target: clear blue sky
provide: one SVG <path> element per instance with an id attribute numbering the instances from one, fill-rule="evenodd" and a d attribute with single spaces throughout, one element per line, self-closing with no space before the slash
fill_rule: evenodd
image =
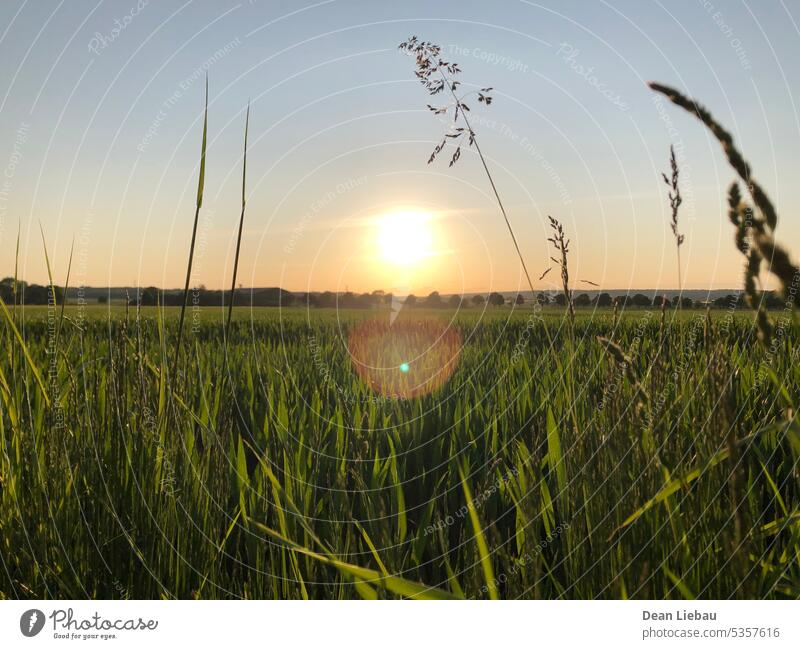
<path id="1" fill-rule="evenodd" d="M 228 284 L 238 217 L 244 108 L 252 100 L 247 214 L 240 275 L 243 285 L 281 285 L 290 289 L 368 290 L 406 285 L 416 292 L 512 290 L 521 284 L 520 270 L 476 157 L 466 152 L 456 167 L 425 162 L 444 127 L 424 107 L 430 100 L 413 77 L 413 65 L 395 49 L 410 33 L 441 44 L 447 57 L 462 64 L 464 86 L 494 86 L 496 99 L 489 108 L 474 106 L 475 129 L 492 166 L 530 268 L 537 277 L 548 265 L 546 214 L 560 217 L 572 239 L 573 274 L 610 288 L 676 286 L 675 252 L 660 171 L 666 170 L 669 143 L 680 146 L 685 201 L 682 214 L 684 277 L 687 288 L 738 287 L 742 265 L 725 212 L 725 191 L 733 176 L 717 145 L 694 119 L 677 109 L 658 110 L 645 80 L 672 84 L 700 100 L 733 132 L 780 211 L 779 240 L 799 250 L 800 103 L 800 7 L 796 1 L 559 2 L 382 1 L 330 0 L 326 2 L 213 1 L 7 2 L 0 3 L 0 165 L 0 275 L 12 274 L 18 221 L 21 225 L 20 275 L 33 282 L 47 279 L 38 222 L 42 223 L 59 281 L 63 281 L 70 245 L 74 237 L 73 283 L 176 286 L 182 284 L 193 214 L 206 68 L 210 82 L 208 166 L 195 281 L 214 288 Z M 375 218 L 400 207 L 432 213 L 438 258 L 402 279 L 375 259 Z"/>

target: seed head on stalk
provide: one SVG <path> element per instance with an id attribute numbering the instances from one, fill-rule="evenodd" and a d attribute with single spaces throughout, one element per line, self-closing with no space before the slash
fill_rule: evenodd
<path id="1" fill-rule="evenodd" d="M 763 293 L 758 287 L 762 257 L 757 247 L 751 243 L 752 230 L 754 226 L 754 211 L 742 201 L 738 183 L 734 182 L 730 187 L 728 196 L 730 221 L 736 228 L 735 239 L 736 247 L 745 256 L 744 283 L 744 291 L 747 304 L 756 311 L 756 321 L 759 338 L 767 343 L 771 339 L 772 327 L 766 312 L 763 300 Z"/>
<path id="2" fill-rule="evenodd" d="M 480 159 L 513 242 L 531 292 L 536 293 L 512 227 L 485 158 L 482 153 L 475 132 L 470 125 L 468 115 L 470 111 L 469 105 L 464 101 L 469 95 L 477 95 L 478 102 L 488 105 L 492 104 L 491 87 L 484 87 L 469 93 L 459 94 L 460 81 L 454 78 L 462 71 L 457 63 L 446 61 L 442 58 L 441 46 L 431 42 L 419 40 L 417 36 L 412 36 L 399 45 L 398 49 L 415 58 L 416 66 L 415 76 L 431 96 L 447 94 L 452 98 L 451 102 L 442 106 L 428 105 L 428 109 L 435 115 L 452 115 L 452 121 L 449 129 L 440 143 L 436 145 L 427 162 L 431 164 L 444 149 L 448 141 L 457 146 L 448 163 L 451 167 L 460 159 L 462 146 L 474 147 Z"/>
<path id="3" fill-rule="evenodd" d="M 731 187 L 728 198 L 731 220 L 737 228 L 736 245 L 746 256 L 748 265 L 745 277 L 745 290 L 751 302 L 755 294 L 754 285 L 763 261 L 779 283 L 781 292 L 793 312 L 795 307 L 791 288 L 800 279 L 800 268 L 792 262 L 787 251 L 775 241 L 775 232 L 778 217 L 776 209 L 764 190 L 754 177 L 750 166 L 734 143 L 732 135 L 713 117 L 709 111 L 694 100 L 684 95 L 675 89 L 658 83 L 649 83 L 651 89 L 667 97 L 671 102 L 697 117 L 719 141 L 730 164 L 747 187 L 755 209 L 750 208 L 741 198 L 738 187 Z M 771 326 L 765 312 L 759 307 L 757 318 L 760 339 L 768 345 L 771 333 Z M 748 240 L 758 252 L 757 256 L 748 251 Z"/>
<path id="4" fill-rule="evenodd" d="M 570 240 L 565 238 L 563 226 L 558 220 L 551 216 L 548 216 L 553 235 L 547 240 L 553 244 L 560 258 L 551 257 L 551 260 L 560 267 L 562 283 L 563 293 L 565 297 L 570 322 L 574 327 L 574 308 L 571 290 L 569 288 L 568 254 Z"/>
<path id="5" fill-rule="evenodd" d="M 682 203 L 682 198 L 679 187 L 679 168 L 676 159 L 674 147 L 670 146 L 670 158 L 671 176 L 662 173 L 662 177 L 669 190 L 668 196 L 671 210 L 671 227 L 676 243 L 678 267 L 678 285 L 679 295 L 682 291 L 681 268 L 680 248 L 685 239 L 685 235 L 679 233 L 678 226 L 678 222 L 679 208 Z M 678 303 L 680 307 L 680 298 Z"/>
<path id="6" fill-rule="evenodd" d="M 513 243 L 528 285 L 533 295 L 537 294 L 513 229 L 485 157 L 482 152 L 475 132 L 471 127 L 469 119 L 470 107 L 464 102 L 467 96 L 476 94 L 478 102 L 487 105 L 492 104 L 491 87 L 484 87 L 470 93 L 458 94 L 461 83 L 455 77 L 462 71 L 457 63 L 446 61 L 442 58 L 441 46 L 430 42 L 419 40 L 416 36 L 412 36 L 398 46 L 401 51 L 415 58 L 416 66 L 415 76 L 431 96 L 437 96 L 443 93 L 448 94 L 453 101 L 443 106 L 428 105 L 428 109 L 435 115 L 452 115 L 452 122 L 449 130 L 441 141 L 434 149 L 428 160 L 430 165 L 442 151 L 449 139 L 457 147 L 451 157 L 449 165 L 453 166 L 460 158 L 462 145 L 466 141 L 466 147 L 474 148 L 480 160 Z M 576 409 L 571 401 L 571 417 L 576 431 L 579 427 Z M 554 341 L 546 326 L 541 327 L 551 349 L 554 349 Z M 562 371 L 558 356 L 555 355 L 556 362 Z M 539 302 L 534 298 L 533 302 L 536 306 Z"/>

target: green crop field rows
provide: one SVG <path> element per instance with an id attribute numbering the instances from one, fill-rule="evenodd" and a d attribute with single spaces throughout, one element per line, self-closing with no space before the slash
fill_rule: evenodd
<path id="1" fill-rule="evenodd" d="M 2 326 L 0 445 L 0 596 L 41 598 L 392 597 L 538 598 L 800 597 L 797 397 L 800 378 L 796 324 L 778 319 L 771 349 L 758 343 L 751 313 L 688 311 L 630 310 L 617 319 L 611 311 L 578 310 L 573 330 L 561 310 L 469 309 L 460 313 L 403 310 L 393 335 L 385 331 L 389 313 L 236 308 L 231 329 L 223 334 L 224 310 L 187 311 L 185 346 L 177 377 L 170 373 L 178 310 L 93 307 L 82 311 L 70 305 L 61 319 L 60 309 L 30 308 L 5 315 Z M 403 399 L 365 380 L 350 352 L 359 336 L 391 335 L 392 346 L 433 318 L 458 342 L 458 353 L 440 361 L 449 371 L 433 388 Z M 413 381 L 416 365 L 413 358 L 403 377 L 392 364 L 382 367 L 389 381 Z"/>

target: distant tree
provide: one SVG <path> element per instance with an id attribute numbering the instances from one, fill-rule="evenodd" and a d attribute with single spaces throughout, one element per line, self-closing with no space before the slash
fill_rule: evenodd
<path id="1" fill-rule="evenodd" d="M 599 294 L 595 299 L 595 303 L 597 307 L 609 307 L 613 305 L 613 301 L 609 293 L 604 292 Z"/>
<path id="2" fill-rule="evenodd" d="M 143 306 L 154 306 L 158 304 L 158 299 L 159 293 L 157 288 L 152 286 L 144 289 L 140 292 L 140 304 Z"/>
<path id="3" fill-rule="evenodd" d="M 670 300 L 665 296 L 659 295 L 660 296 L 656 296 L 653 300 L 653 306 L 660 309 L 665 301 L 668 306 L 670 304 Z"/>
<path id="4" fill-rule="evenodd" d="M 356 297 L 356 303 L 358 308 L 371 308 L 377 303 L 378 299 L 373 294 L 369 293 L 364 293 Z"/>
<path id="5" fill-rule="evenodd" d="M 295 297 L 293 293 L 279 288 L 271 288 L 257 294 L 258 296 L 258 301 L 254 303 L 260 306 L 280 306 L 287 307 L 293 305 L 295 302 Z M 215 300 L 215 304 L 219 304 L 221 300 Z"/>
<path id="6" fill-rule="evenodd" d="M 678 298 L 680 297 L 676 295 L 672 300 L 672 304 L 677 306 L 680 298 L 680 305 L 683 308 L 693 308 L 694 304 L 693 299 L 686 297 Z"/>
<path id="7" fill-rule="evenodd" d="M 376 299 L 371 293 L 364 293 L 358 294 L 348 291 L 338 297 L 338 305 L 340 308 L 353 309 L 358 309 L 371 308 L 376 303 Z"/>
<path id="8" fill-rule="evenodd" d="M 589 295 L 585 293 L 579 295 L 574 299 L 573 304 L 578 307 L 587 307 L 591 305 L 591 301 Z"/>
<path id="9" fill-rule="evenodd" d="M 318 296 L 317 304 L 321 308 L 332 308 L 336 306 L 337 300 L 337 296 L 333 292 L 329 291 L 325 291 Z"/>
<path id="10" fill-rule="evenodd" d="M 44 305 L 48 304 L 51 298 L 51 287 L 35 284 L 25 284 L 21 288 L 18 284 L 18 302 L 33 305 Z M 64 290 L 56 285 L 53 290 L 57 304 L 61 304 L 64 296 Z"/>
<path id="11" fill-rule="evenodd" d="M 496 292 L 492 292 L 489 296 L 488 301 L 490 305 L 495 306 L 503 306 L 505 303 L 505 298 L 501 294 Z"/>
<path id="12" fill-rule="evenodd" d="M 737 300 L 737 296 L 729 294 L 723 297 L 716 298 L 712 301 L 712 305 L 717 308 L 728 308 L 736 305 Z"/>
<path id="13" fill-rule="evenodd" d="M 545 292 L 539 292 L 536 296 L 537 303 L 541 306 L 545 306 L 549 304 L 550 300 L 548 296 Z"/>
<path id="14" fill-rule="evenodd" d="M 348 291 L 338 297 L 338 306 L 341 308 L 355 308 L 358 306 L 357 302 L 357 298 L 353 292 Z"/>
<path id="15" fill-rule="evenodd" d="M 438 291 L 434 291 L 429 294 L 425 300 L 425 306 L 432 308 L 439 308 L 443 306 L 443 303 L 440 295 Z"/>
<path id="16" fill-rule="evenodd" d="M 7 304 L 12 303 L 14 299 L 14 277 L 7 277 L 0 280 L 0 298 Z M 17 287 L 18 292 L 20 287 L 18 282 Z"/>
<path id="17" fill-rule="evenodd" d="M 561 306 L 566 306 L 566 298 L 564 294 L 562 293 L 558 293 L 553 297 L 553 301 L 556 305 Z"/>
<path id="18" fill-rule="evenodd" d="M 464 298 L 460 295 L 452 295 L 448 300 L 448 305 L 452 308 L 460 308 Z"/>
<path id="19" fill-rule="evenodd" d="M 634 306 L 643 307 L 647 307 L 652 306 L 652 301 L 645 295 L 640 293 L 636 293 L 631 299 L 631 304 Z"/>
<path id="20" fill-rule="evenodd" d="M 476 295 L 475 295 L 471 298 L 471 302 L 476 306 L 481 306 L 485 303 L 485 299 L 482 295 L 478 294 Z"/>
<path id="21" fill-rule="evenodd" d="M 417 297 L 415 295 L 411 294 L 405 298 L 404 302 L 404 306 L 413 307 L 417 305 L 418 301 Z"/>
<path id="22" fill-rule="evenodd" d="M 515 305 L 523 305 L 525 302 L 524 296 L 522 294 L 518 293 L 514 301 Z"/>

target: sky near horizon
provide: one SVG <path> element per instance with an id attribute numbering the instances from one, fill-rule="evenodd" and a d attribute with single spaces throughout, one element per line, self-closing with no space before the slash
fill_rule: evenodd
<path id="1" fill-rule="evenodd" d="M 675 145 L 681 170 L 682 271 L 684 288 L 733 288 L 741 285 L 742 263 L 726 213 L 726 191 L 734 176 L 715 140 L 688 114 L 656 98 L 644 83 L 652 79 L 679 88 L 705 105 L 733 134 L 779 211 L 778 238 L 797 258 L 800 235 L 800 118 L 797 107 L 800 84 L 800 1 L 634 1 L 370 2 L 365 0 L 212 2 L 208 1 L 9 2 L 0 5 L 0 276 L 13 275 L 18 227 L 20 235 L 19 277 L 45 283 L 47 272 L 39 227 L 41 223 L 57 283 L 64 283 L 71 244 L 75 247 L 70 285 L 183 285 L 193 218 L 200 148 L 205 73 L 209 79 L 208 149 L 204 203 L 200 215 L 193 282 L 217 289 L 230 284 L 240 207 L 243 130 L 247 101 L 251 101 L 246 214 L 238 282 L 246 286 L 278 286 L 291 290 L 469 292 L 526 288 L 521 268 L 474 148 L 450 169 L 446 156 L 428 166 L 427 157 L 448 127 L 424 107 L 433 102 L 413 76 L 413 63 L 396 48 L 410 34 L 441 44 L 445 58 L 460 63 L 463 88 L 494 87 L 491 106 L 471 102 L 472 121 L 534 280 L 549 266 L 547 214 L 560 218 L 570 239 L 570 271 L 578 291 L 584 278 L 609 289 L 677 287 L 677 260 L 662 172 L 668 170 L 668 146 Z M 552 290 L 559 277 L 553 271 L 535 287 Z M 404 252 L 419 245 L 426 236 L 424 258 Z"/>

